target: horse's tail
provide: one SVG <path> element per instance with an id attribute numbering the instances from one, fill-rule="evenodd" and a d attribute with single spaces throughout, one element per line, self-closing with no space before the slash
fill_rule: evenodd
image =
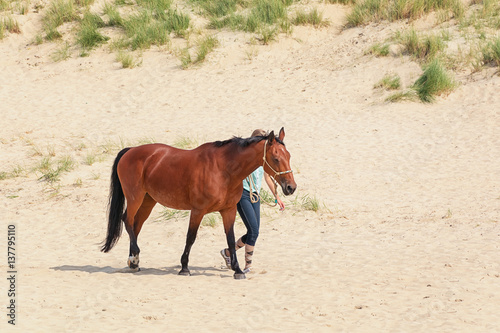
<path id="1" fill-rule="evenodd" d="M 125 148 L 119 152 L 114 162 L 112 169 L 110 190 L 108 208 L 109 218 L 108 222 L 107 235 L 101 250 L 103 252 L 108 252 L 115 245 L 121 234 L 122 230 L 122 222 L 121 220 L 123 213 L 125 202 L 125 198 L 117 171 L 117 167 L 119 162 L 122 157 L 130 148 Z"/>

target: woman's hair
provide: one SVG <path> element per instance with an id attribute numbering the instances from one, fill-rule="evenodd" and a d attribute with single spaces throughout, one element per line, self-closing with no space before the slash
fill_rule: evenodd
<path id="1" fill-rule="evenodd" d="M 261 129 L 258 129 L 254 130 L 251 136 L 253 137 L 260 136 L 266 136 L 267 134 L 267 132 L 265 130 Z"/>

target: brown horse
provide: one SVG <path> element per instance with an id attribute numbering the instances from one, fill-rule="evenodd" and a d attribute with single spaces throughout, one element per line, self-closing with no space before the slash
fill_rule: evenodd
<path id="1" fill-rule="evenodd" d="M 175 209 L 191 211 L 185 248 L 181 258 L 182 268 L 179 275 L 190 275 L 188 264 L 190 250 L 195 240 L 200 223 L 205 214 L 217 211 L 221 214 L 231 259 L 231 268 L 235 271 L 234 278 L 242 280 L 245 276 L 238 264 L 235 249 L 234 225 L 238 202 L 243 192 L 242 181 L 259 166 L 263 165 L 264 169 L 281 187 L 284 194 L 289 195 L 295 191 L 296 185 L 290 165 L 290 155 L 283 142 L 285 133 L 283 127 L 276 138 L 273 131 L 267 136 L 260 136 L 244 139 L 235 137 L 229 140 L 206 143 L 192 150 L 184 150 L 161 144 L 150 144 L 124 149 L 118 153 L 112 169 L 107 236 L 100 251 L 107 252 L 114 246 L 121 234 L 123 220 L 130 239 L 130 249 L 128 263 L 129 268 L 138 268 L 140 250 L 137 244 L 137 239 L 143 224 L 150 214 L 156 203 Z M 127 205 L 124 213 L 125 200 Z"/>

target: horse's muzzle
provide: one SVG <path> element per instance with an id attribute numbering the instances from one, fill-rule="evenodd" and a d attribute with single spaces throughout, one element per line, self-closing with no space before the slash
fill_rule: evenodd
<path id="1" fill-rule="evenodd" d="M 286 185 L 282 187 L 283 193 L 288 196 L 289 195 L 293 194 L 295 191 L 297 186 L 295 185 L 297 184 L 286 184 Z"/>

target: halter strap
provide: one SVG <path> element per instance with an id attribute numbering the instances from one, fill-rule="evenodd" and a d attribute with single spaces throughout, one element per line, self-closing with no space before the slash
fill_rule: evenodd
<path id="1" fill-rule="evenodd" d="M 263 168 L 265 164 L 275 173 L 273 177 L 272 175 L 271 177 L 276 183 L 276 179 L 275 181 L 274 177 L 285 174 L 292 173 L 293 171 L 292 169 L 284 171 L 279 172 L 273 169 L 271 165 L 267 162 L 266 157 L 266 151 L 267 141 L 266 139 L 264 147 L 263 160 Z"/>
<path id="2" fill-rule="evenodd" d="M 272 179 L 275 186 L 275 193 L 277 193 L 277 190 L 278 184 L 275 178 L 277 176 L 293 172 L 293 170 L 288 170 L 280 172 L 275 171 L 272 167 L 267 161 L 266 158 L 266 153 L 267 141 L 266 139 L 264 147 L 263 160 L 263 169 L 265 164 L 275 173 L 274 176 L 269 175 L 271 179 Z M 253 204 L 254 203 L 258 202 L 260 199 L 260 194 L 256 192 L 257 190 L 255 185 L 251 176 L 250 175 L 246 178 L 249 183 L 250 191 L 250 200 Z M 276 199 L 274 205 L 268 205 L 272 206 L 276 206 L 277 205 L 277 201 Z M 264 171 L 265 173 L 265 168 Z"/>

